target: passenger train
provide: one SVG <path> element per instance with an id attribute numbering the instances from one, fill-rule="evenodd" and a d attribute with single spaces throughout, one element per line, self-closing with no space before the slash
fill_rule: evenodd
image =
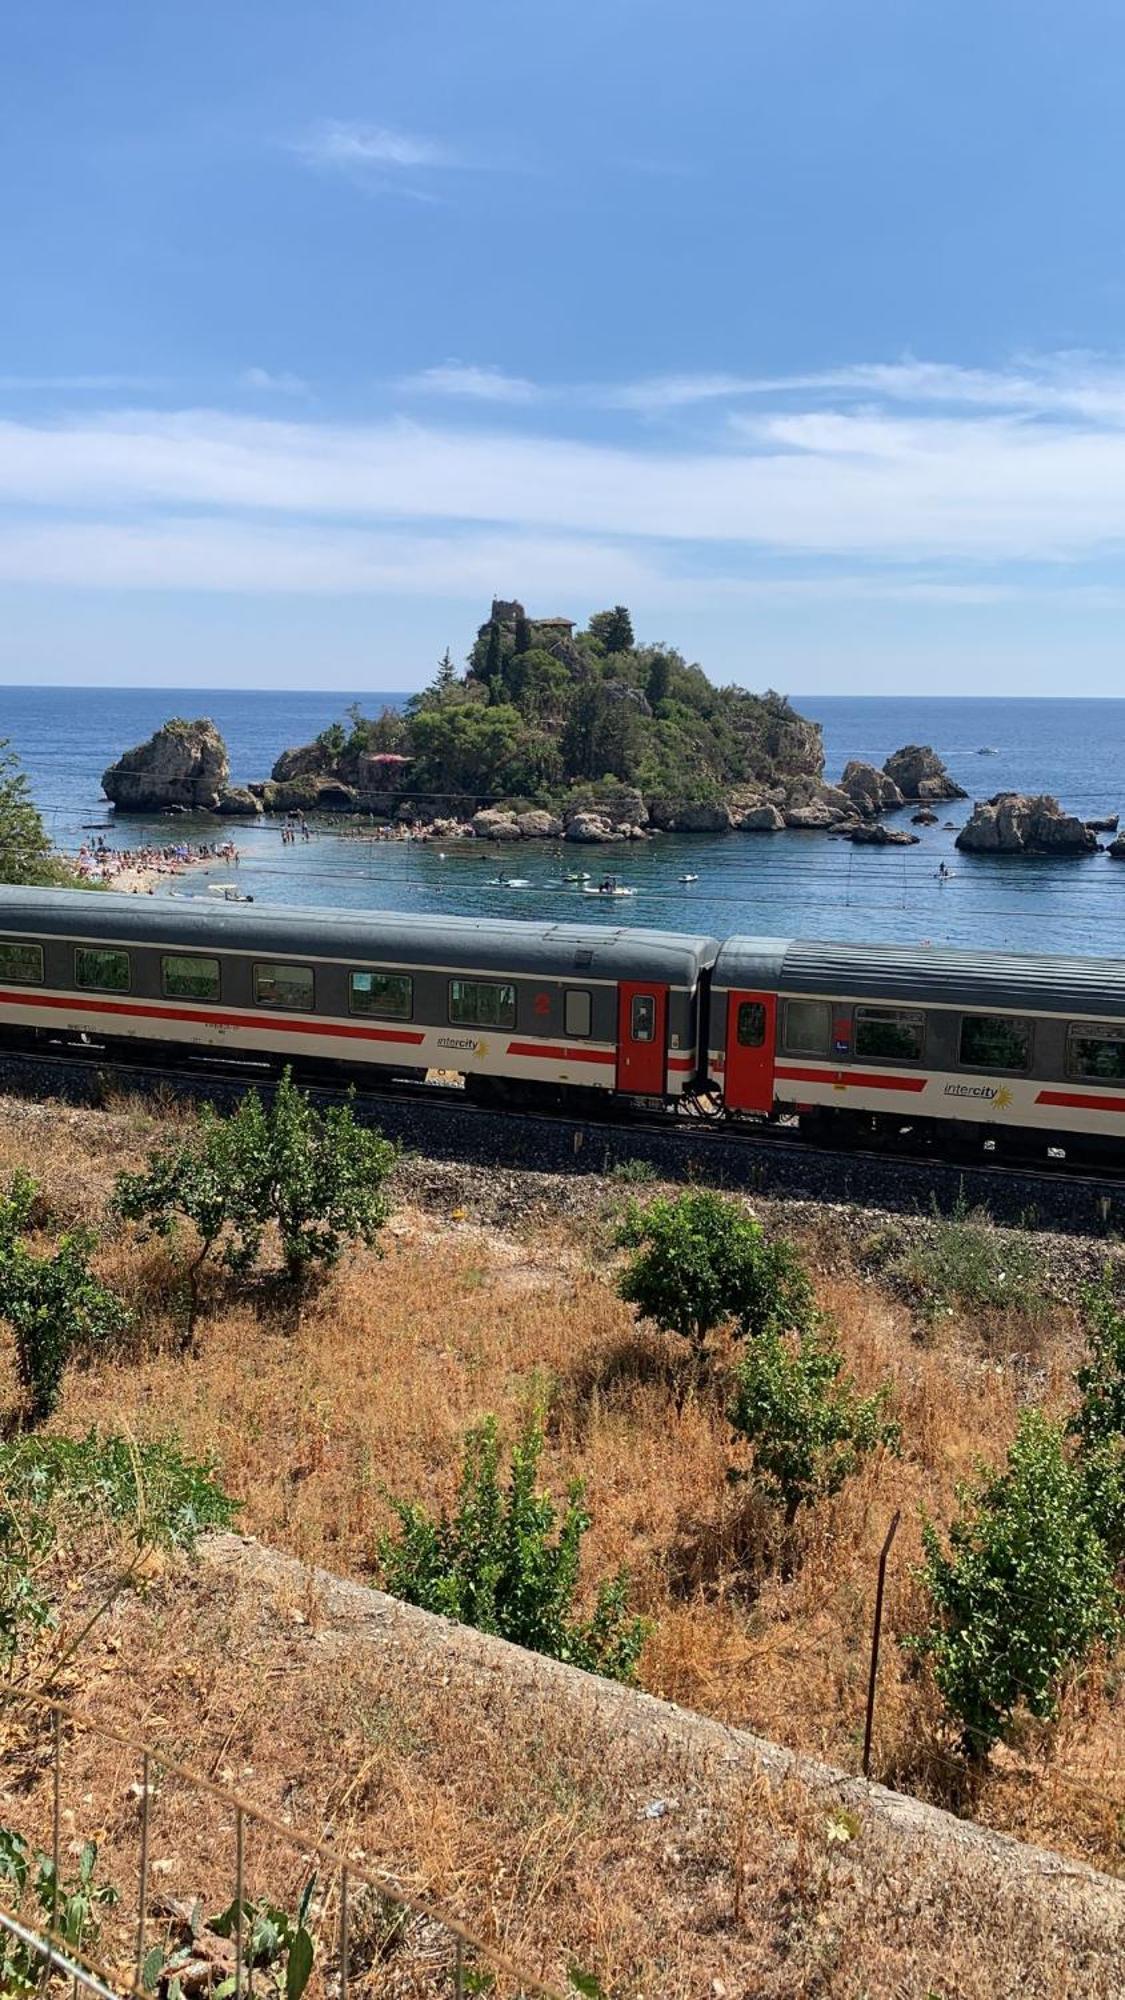
<path id="1" fill-rule="evenodd" d="M 747 1125 L 792 1120 L 814 1141 L 890 1140 L 1125 1160 L 1125 961 L 913 947 L 682 935 L 642 929 L 182 903 L 75 892 L 0 887 L 0 1051 L 55 1052 L 255 1075 L 290 1063 L 297 1074 L 390 1080 L 453 1071 L 477 1101 L 586 1112 L 698 1108 Z"/>

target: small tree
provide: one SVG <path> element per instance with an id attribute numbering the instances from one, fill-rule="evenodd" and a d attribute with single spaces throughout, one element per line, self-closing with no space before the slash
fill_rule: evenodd
<path id="1" fill-rule="evenodd" d="M 467 1434 L 457 1507 L 435 1519 L 420 1505 L 397 1501 L 398 1533 L 382 1537 L 377 1550 L 386 1589 L 395 1596 L 541 1653 L 623 1681 L 631 1680 L 646 1633 L 644 1622 L 627 1613 L 628 1580 L 624 1573 L 601 1585 L 591 1618 L 575 1619 L 572 1606 L 578 1585 L 582 1539 L 590 1525 L 581 1482 L 571 1483 L 560 1520 L 552 1497 L 536 1489 L 544 1433 L 539 1419 L 530 1418 L 514 1446 L 506 1486 L 500 1482 L 497 1420 L 490 1416 Z"/>
<path id="2" fill-rule="evenodd" d="M 218 1251 L 231 1271 L 245 1273 L 257 1262 L 268 1227 L 276 1225 L 287 1276 L 300 1283 L 314 1265 L 335 1265 L 348 1241 L 372 1245 L 390 1210 L 385 1185 L 397 1157 L 397 1148 L 378 1133 L 356 1123 L 352 1097 L 321 1112 L 285 1071 L 268 1106 L 252 1091 L 226 1121 L 205 1107 L 198 1132 L 183 1144 L 154 1153 L 144 1173 L 120 1175 L 114 1194 L 115 1210 L 156 1236 L 171 1237 L 185 1221 L 194 1227 L 197 1248 L 187 1263 L 189 1344 L 194 1334 L 200 1273 L 206 1258 Z"/>
<path id="3" fill-rule="evenodd" d="M 632 1203 L 618 1231 L 618 1243 L 637 1251 L 618 1281 L 621 1296 L 665 1332 L 674 1333 L 690 1345 L 692 1374 L 698 1381 L 706 1367 L 709 1338 L 718 1327 L 732 1322 L 746 1339 L 813 1324 L 815 1309 L 811 1283 L 796 1250 L 785 1238 L 767 1239 L 758 1223 L 740 1203 L 704 1190 L 656 1200 L 644 1208 Z"/>
<path id="4" fill-rule="evenodd" d="M 986 1474 L 976 1490 L 962 1494 L 962 1512 L 949 1530 L 947 1550 L 932 1522 L 923 1526 L 925 1560 L 919 1576 L 934 1610 L 931 1623 L 904 1643 L 928 1658 L 948 1712 L 961 1724 L 961 1747 L 972 1758 L 983 1758 L 1006 1731 L 1021 1704 L 1036 1718 L 1054 1716 L 1061 1679 L 1082 1661 L 1099 1640 L 1112 1641 L 1119 1623 L 1109 1557 L 1087 1508 L 1083 1474 L 1067 1458 L 1062 1430 L 1037 1410 L 1025 1410 L 1003 1471 Z"/>
<path id="5" fill-rule="evenodd" d="M 0 738 L 0 883 L 75 887 L 75 875 L 52 845 L 31 796 L 27 780 L 7 738 Z"/>
<path id="6" fill-rule="evenodd" d="M 603 647 L 606 653 L 616 654 L 630 650 L 634 645 L 634 633 L 630 613 L 625 606 L 619 605 L 610 610 L 595 613 L 590 617 L 588 631 Z"/>
<path id="7" fill-rule="evenodd" d="M 889 1384 L 863 1399 L 843 1370 L 843 1358 L 833 1338 L 821 1326 L 812 1326 L 790 1336 L 769 1328 L 749 1343 L 737 1371 L 737 1390 L 730 1417 L 736 1431 L 753 1449 L 755 1475 L 766 1491 L 783 1506 L 786 1526 L 792 1525 L 801 1506 L 838 1492 L 866 1455 L 880 1445 L 898 1451 L 899 1425 L 884 1419 Z"/>
<path id="8" fill-rule="evenodd" d="M 1074 1378 L 1080 1401 L 1068 1424 L 1068 1434 L 1076 1440 L 1074 1459 L 1085 1483 L 1088 1509 L 1116 1567 L 1125 1559 L 1125 1310 L 1107 1274 L 1101 1285 L 1087 1289 L 1083 1296 L 1089 1354 L 1087 1362 L 1077 1370 Z"/>
<path id="9" fill-rule="evenodd" d="M 28 1399 L 28 1421 L 34 1425 L 44 1421 L 57 1407 L 65 1367 L 72 1354 L 91 1351 L 118 1338 L 128 1325 L 130 1316 L 122 1301 L 96 1279 L 88 1263 L 97 1238 L 87 1230 L 64 1235 L 53 1253 L 38 1257 L 20 1238 L 28 1226 L 37 1192 L 36 1184 L 23 1173 L 14 1176 L 7 1195 L 0 1200 L 0 1317 L 6 1319 L 14 1336 L 18 1377 Z"/>

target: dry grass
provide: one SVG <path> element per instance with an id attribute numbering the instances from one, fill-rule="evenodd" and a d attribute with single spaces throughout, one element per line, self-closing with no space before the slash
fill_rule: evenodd
<path id="1" fill-rule="evenodd" d="M 767 1510 L 724 1478 L 733 1454 L 720 1396 L 691 1400 L 677 1416 L 662 1340 L 637 1326 L 608 1281 L 607 1232 L 559 1221 L 514 1234 L 407 1210 L 386 1233 L 386 1256 L 354 1255 L 297 1316 L 264 1288 L 215 1289 L 203 1319 L 199 1358 L 185 1364 L 175 1352 L 175 1271 L 166 1253 L 117 1234 L 101 1254 L 102 1269 L 143 1307 L 145 1337 L 136 1352 L 70 1375 L 56 1425 L 70 1432 L 114 1424 L 215 1455 L 247 1532 L 337 1572 L 372 1579 L 373 1548 L 393 1495 L 435 1502 L 451 1496 L 465 1427 L 489 1410 L 510 1430 L 533 1402 L 549 1412 L 544 1474 L 558 1489 L 576 1473 L 586 1481 L 594 1523 L 584 1553 L 589 1582 L 625 1564 L 638 1606 L 655 1624 L 639 1673 L 647 1690 L 854 1770 L 859 1763 L 876 1558 L 891 1513 L 902 1509 L 886 1607 L 874 1773 L 1001 1827 L 1115 1871 L 1122 1863 L 1125 1779 L 1119 1744 L 1122 1701 L 1104 1670 L 1071 1693 L 1054 1737 L 1034 1731 L 967 1795 L 945 1750 L 932 1693 L 894 1641 L 916 1621 L 920 1509 L 948 1519 L 959 1480 L 1006 1451 L 1022 1401 L 1060 1402 L 1078 1353 L 1076 1325 L 1062 1308 L 1048 1326 L 998 1314 L 984 1330 L 949 1320 L 920 1337 L 906 1305 L 825 1257 L 817 1284 L 862 1389 L 890 1376 L 906 1445 L 901 1459 L 878 1455 L 841 1495 L 801 1522 L 792 1575 L 770 1560 L 775 1529 Z M 274 1772 L 324 1769 L 318 1729 L 374 1731 L 364 1842 L 477 1908 L 494 1859 L 501 1883 L 490 1919 L 497 1937 L 518 1931 L 539 1901 L 603 1969 L 619 1961 L 645 1994 L 708 1992 L 708 1984 L 659 1979 L 621 1899 L 599 1914 L 605 1854 L 631 1852 L 642 1905 L 682 1863 L 654 1862 L 608 1778 L 586 1799 L 597 1760 L 568 1758 L 544 1718 L 551 1787 L 569 1770 L 548 1839 L 534 1745 L 506 1740 L 500 1722 L 482 1757 L 490 1799 L 465 1805 L 481 1774 L 462 1768 L 455 1717 L 426 1713 L 421 1737 L 384 1689 L 367 1715 L 342 1665 L 314 1688 L 300 1662 L 300 1740 L 270 1734 L 276 1686 L 255 1683 L 231 1759 Z M 764 1937 L 779 1922 L 789 1939 L 784 1966 L 753 1960 L 754 1993 L 926 1991 L 881 1975 L 865 1984 L 842 1973 L 863 1911 L 854 1894 L 840 1926 L 818 1913 L 848 1865 L 802 1846 L 802 1808 L 771 1807 L 774 1821 L 719 1796 L 684 1869 L 699 1898 L 693 1963 L 705 1962 L 697 1926 L 714 1924 L 716 1979 L 730 1943 L 729 1879 L 715 1892 L 717 1826 L 737 1823 Z M 138 1161 L 156 1129 L 147 1115 L 127 1108 L 112 1118 L 78 1111 L 14 1119 L 0 1135 L 0 1177 L 20 1163 L 40 1176 L 53 1224 L 95 1215 L 117 1168 Z M 181 1595 L 144 1612 L 155 1651 L 133 1726 L 173 1721 L 181 1753 L 200 1764 L 232 1702 L 232 1657 L 245 1643 L 219 1610 L 206 1647 L 185 1627 Z M 519 1810 L 534 1817 L 534 1881 L 511 1859 Z M 969 1975 L 969 1958 L 948 1993 L 1023 1991 Z M 792 1888 L 791 1868 L 813 1868 L 817 1892 Z M 0 1399 L 11 1401 L 10 1356 L 0 1348 Z M 778 1825 L 784 1825 L 785 1868 L 771 1876 Z M 1028 1993 L 1096 1990 L 1045 1982 Z"/>

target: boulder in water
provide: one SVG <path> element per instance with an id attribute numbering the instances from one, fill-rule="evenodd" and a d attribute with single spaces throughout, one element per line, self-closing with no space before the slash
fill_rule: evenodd
<path id="1" fill-rule="evenodd" d="M 884 772 L 870 764 L 852 759 L 846 766 L 838 789 L 864 818 L 873 818 L 884 811 L 901 807 L 904 803 L 903 794 L 896 782 Z"/>
<path id="2" fill-rule="evenodd" d="M 225 743 L 213 720 L 202 718 L 192 721 L 175 718 L 165 723 L 149 740 L 127 752 L 106 770 L 102 778 L 102 789 L 119 813 L 215 810 L 228 787 L 229 761 Z"/>
<path id="3" fill-rule="evenodd" d="M 966 797 L 967 793 L 950 776 L 943 762 L 930 746 L 908 745 L 895 752 L 885 761 L 883 772 L 897 787 L 904 801 L 922 803 Z"/>
<path id="4" fill-rule="evenodd" d="M 1085 854 L 1098 850 L 1096 835 L 1076 816 L 1066 813 L 1054 796 L 1003 793 L 975 805 L 972 816 L 956 837 L 956 847 L 965 852 L 1024 854 Z"/>

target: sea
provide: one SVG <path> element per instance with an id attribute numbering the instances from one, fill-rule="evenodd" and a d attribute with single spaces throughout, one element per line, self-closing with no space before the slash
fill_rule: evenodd
<path id="1" fill-rule="evenodd" d="M 1125 956 L 1125 864 L 1099 853 L 1084 859 L 961 855 L 953 844 L 974 799 L 1006 789 L 1050 792 L 1084 818 L 1125 810 L 1125 700 L 808 696 L 797 694 L 793 705 L 823 725 L 829 779 L 853 756 L 879 764 L 903 743 L 931 744 L 970 796 L 945 808 L 912 848 L 860 849 L 821 833 L 789 831 L 770 835 L 665 835 L 645 843 L 608 846 L 381 843 L 322 828 L 310 842 L 283 846 L 278 823 L 223 822 L 241 850 L 238 871 L 219 863 L 177 881 L 178 893 L 207 894 L 211 883 L 234 883 L 259 903 L 655 927 L 699 934 L 945 943 L 971 947 Z M 215 819 L 115 819 L 99 788 L 103 768 L 173 715 L 212 717 L 227 741 L 234 783 L 265 778 L 281 749 L 307 741 L 357 700 L 367 714 L 405 702 L 405 694 L 16 686 L 0 689 L 0 731 L 20 760 L 51 836 L 68 853 L 99 831 L 117 847 L 178 838 L 213 840 Z M 560 879 L 575 868 L 613 874 L 635 894 L 610 903 Z"/>

